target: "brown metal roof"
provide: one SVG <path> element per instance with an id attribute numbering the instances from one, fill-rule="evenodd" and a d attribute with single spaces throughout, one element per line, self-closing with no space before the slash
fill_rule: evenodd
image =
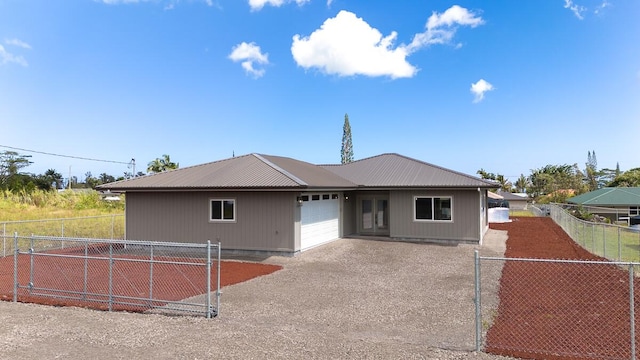
<path id="1" fill-rule="evenodd" d="M 244 189 L 349 189 L 368 187 L 478 187 L 487 188 L 498 187 L 494 183 L 433 165 L 396 154 L 384 154 L 342 165 L 315 165 L 290 158 L 256 154 L 251 154 L 213 162 L 125 180 L 103 185 L 98 188 L 117 191 L 144 190 L 223 189 L 227 190 Z"/>
<path id="2" fill-rule="evenodd" d="M 346 179 L 365 187 L 438 187 L 442 188 L 457 187 L 469 187 L 492 188 L 498 187 L 496 183 L 461 173 L 394 153 L 389 153 L 368 158 L 341 165 L 323 165 L 323 167 Z"/>
<path id="3" fill-rule="evenodd" d="M 149 175 L 103 185 L 99 188 L 118 191 L 137 190 L 185 189 L 280 189 L 303 188 L 354 188 L 354 184 L 318 166 L 288 158 L 255 154 L 251 154 L 208 163 Z"/>
<path id="4" fill-rule="evenodd" d="M 334 173 L 322 167 L 290 158 L 265 155 L 257 155 L 259 156 L 275 165 L 288 174 L 295 174 L 295 177 L 305 183 L 311 188 L 355 188 L 357 185 L 350 181 L 337 175 Z"/>

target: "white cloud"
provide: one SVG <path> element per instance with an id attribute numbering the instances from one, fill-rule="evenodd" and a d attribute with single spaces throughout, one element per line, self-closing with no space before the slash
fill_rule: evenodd
<path id="1" fill-rule="evenodd" d="M 494 88 L 493 85 L 483 79 L 479 79 L 476 83 L 471 84 L 471 86 L 470 91 L 474 94 L 474 98 L 473 103 L 477 103 L 483 100 L 485 92 L 491 91 L 495 89 Z"/>
<path id="2" fill-rule="evenodd" d="M 249 0 L 249 4 L 252 11 L 258 11 L 262 9 L 266 5 L 274 6 L 275 7 L 279 7 L 287 3 L 294 2 L 298 5 L 301 6 L 310 1 L 311 0 Z"/>
<path id="3" fill-rule="evenodd" d="M 444 44 L 450 42 L 454 36 L 459 26 L 467 26 L 474 28 L 480 25 L 484 24 L 484 20 L 476 14 L 458 5 L 454 5 L 448 9 L 443 13 L 439 14 L 435 12 L 430 16 L 425 26 L 426 30 L 415 35 L 412 42 L 407 47 L 407 51 L 411 53 L 423 47 L 435 44 Z M 457 44 L 458 48 L 462 44 Z"/>
<path id="4" fill-rule="evenodd" d="M 397 35 L 396 31 L 385 37 L 377 30 L 373 28 L 361 18 L 350 12 L 342 10 L 333 18 L 328 18 L 320 28 L 307 37 L 302 37 L 297 34 L 293 37 L 291 51 L 294 59 L 298 65 L 306 69 L 317 68 L 325 73 L 341 76 L 363 75 L 370 76 L 388 76 L 392 78 L 411 77 L 416 74 L 417 69 L 406 61 L 407 51 L 402 47 L 392 48 Z"/>
<path id="5" fill-rule="evenodd" d="M 26 60 L 22 55 L 16 55 L 6 50 L 4 46 L 0 45 L 0 65 L 8 64 L 9 63 L 14 63 L 25 67 L 29 66 Z M 5 39 L 5 44 L 11 46 L 18 47 L 24 49 L 30 50 L 31 46 L 27 43 L 18 39 L 14 38 L 15 39 Z"/>
<path id="6" fill-rule="evenodd" d="M 29 44 L 18 39 L 14 39 L 5 39 L 5 43 L 8 45 L 11 45 L 20 47 L 26 49 L 30 49 L 32 48 Z"/>
<path id="7" fill-rule="evenodd" d="M 327 0 L 327 7 L 331 7 L 331 5 L 333 1 L 334 0 Z"/>
<path id="8" fill-rule="evenodd" d="M 8 64 L 9 63 L 13 63 L 26 67 L 29 65 L 23 56 L 17 56 L 5 50 L 5 49 L 1 44 L 0 47 L 0 65 Z"/>
<path id="9" fill-rule="evenodd" d="M 594 10 L 594 13 L 597 15 L 601 13 L 602 11 L 603 10 L 608 7 L 612 4 L 605 0 Z"/>
<path id="10" fill-rule="evenodd" d="M 581 20 L 585 17 L 582 15 L 587 9 L 583 6 L 576 4 L 571 0 L 565 0 L 565 3 L 564 8 L 570 9 L 574 14 L 577 18 Z"/>
<path id="11" fill-rule="evenodd" d="M 254 64 L 266 65 L 269 64 L 268 58 L 268 54 L 263 54 L 259 46 L 254 43 L 249 43 L 243 42 L 233 47 L 231 54 L 229 55 L 229 59 L 235 62 L 241 62 L 241 65 L 247 73 L 257 78 L 261 77 L 265 74 L 265 69 L 255 69 Z"/>

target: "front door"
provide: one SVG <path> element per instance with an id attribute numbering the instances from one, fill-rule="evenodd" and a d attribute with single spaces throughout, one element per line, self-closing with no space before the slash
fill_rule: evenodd
<path id="1" fill-rule="evenodd" d="M 369 196 L 360 198 L 360 209 L 359 213 L 360 221 L 359 232 L 364 235 L 380 235 L 382 236 L 389 235 L 389 215 L 388 198 L 385 196 Z"/>

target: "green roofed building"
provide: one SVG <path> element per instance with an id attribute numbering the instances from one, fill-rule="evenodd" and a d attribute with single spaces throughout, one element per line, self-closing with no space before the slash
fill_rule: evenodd
<path id="1" fill-rule="evenodd" d="M 581 205 L 585 207 L 589 207 L 589 212 L 610 218 L 613 221 L 628 221 L 630 217 L 640 216 L 640 187 L 615 187 L 613 188 L 603 188 L 587 193 L 573 197 L 567 200 L 571 204 Z"/>

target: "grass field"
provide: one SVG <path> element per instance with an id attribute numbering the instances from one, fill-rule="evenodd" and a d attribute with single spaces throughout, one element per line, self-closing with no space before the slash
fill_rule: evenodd
<path id="1" fill-rule="evenodd" d="M 117 202 L 104 201 L 96 191 L 75 192 L 71 191 L 57 192 L 36 191 L 28 194 L 0 191 L 0 229 L 1 247 L 0 256 L 12 250 L 12 239 L 15 233 L 21 236 L 37 235 L 41 236 L 80 237 L 117 239 L 124 238 L 124 200 Z"/>
<path id="2" fill-rule="evenodd" d="M 626 226 L 615 225 L 607 223 L 596 223 L 579 219 L 565 212 L 565 210 L 555 207 L 552 213 L 552 217 L 575 242 L 593 254 L 604 257 L 612 261 L 633 262 L 640 262 L 640 231 Z"/>
<path id="3" fill-rule="evenodd" d="M 640 262 L 640 232 L 623 226 L 615 226 L 607 224 L 596 224 L 574 221 L 565 231 L 578 243 L 583 247 L 592 253 L 613 260 L 633 262 Z"/>

